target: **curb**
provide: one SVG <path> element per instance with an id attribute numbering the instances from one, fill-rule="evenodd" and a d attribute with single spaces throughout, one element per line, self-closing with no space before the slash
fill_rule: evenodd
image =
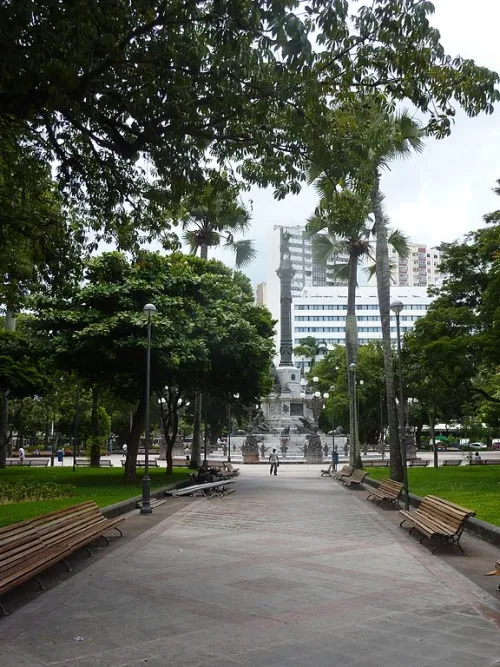
<path id="1" fill-rule="evenodd" d="M 138 495 L 102 508 L 100 508 L 103 515 L 109 518 L 113 518 L 129 512 L 137 508 L 137 502 L 142 500 L 142 495 Z M 176 488 L 178 483 L 161 487 L 151 492 L 151 497 L 156 499 L 164 496 L 166 492 Z"/>
<path id="2" fill-rule="evenodd" d="M 500 545 L 500 527 L 482 520 L 472 517 L 466 521 L 464 529 L 469 533 L 486 541 L 495 545 Z M 410 505 L 417 507 L 419 506 L 423 499 L 423 498 L 409 492 L 409 499 Z M 369 477 L 365 477 L 365 483 L 374 487 L 379 487 L 379 481 Z"/>

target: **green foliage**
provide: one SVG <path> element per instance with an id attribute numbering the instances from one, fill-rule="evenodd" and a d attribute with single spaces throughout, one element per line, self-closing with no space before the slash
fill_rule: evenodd
<path id="1" fill-rule="evenodd" d="M 51 164 L 43 162 L 38 154 L 25 147 L 17 146 L 0 131 L 0 249 L 0 304 L 10 311 L 18 312 L 30 292 L 42 289 L 62 289 L 66 281 L 79 277 L 81 249 L 78 241 L 83 240 L 80 229 L 80 222 L 63 204 L 62 198 L 51 178 Z"/>
<path id="2" fill-rule="evenodd" d="M 74 496 L 76 488 L 74 485 L 67 483 L 61 483 L 53 481 L 43 481 L 32 479 L 24 479 L 12 481 L 0 479 L 0 505 L 48 500 L 63 498 L 70 498 Z"/>
<path id="3" fill-rule="evenodd" d="M 379 89 L 388 96 L 388 104 L 407 98 L 429 117 L 428 130 L 440 137 L 449 132 L 457 103 L 470 115 L 491 111 L 498 98 L 497 75 L 469 60 L 447 56 L 429 19 L 434 9 L 432 3 L 413 0 L 376 0 L 365 7 L 342 0 L 312 0 L 305 8 L 294 0 L 237 0 L 165 4 L 159 0 L 139 0 L 133 3 L 105 3 L 93 0 L 64 3 L 35 3 L 30 0 L 13 0 L 0 8 L 0 37 L 3 48 L 0 111 L 2 134 L 14 137 L 18 146 L 32 146 L 47 163 L 54 159 L 67 193 L 101 216 L 94 216 L 95 226 L 106 235 L 115 231 L 122 247 L 133 243 L 141 229 L 149 236 L 163 232 L 166 213 L 213 175 L 213 165 L 234 162 L 245 180 L 275 186 L 278 198 L 299 189 L 307 168 L 303 153 L 310 134 L 320 146 L 330 103 L 337 106 L 360 91 Z"/>
<path id="4" fill-rule="evenodd" d="M 500 483 L 500 466 L 481 466 L 442 467 L 436 468 L 409 468 L 408 475 L 410 492 L 420 496 L 433 495 L 444 498 L 475 511 L 477 518 L 500 526 L 500 509 L 498 501 L 498 487 Z M 389 472 L 387 469 L 375 469 L 370 469 L 369 476 L 379 480 L 388 476 Z"/>
<path id="5" fill-rule="evenodd" d="M 10 524 L 73 505 L 86 500 L 94 500 L 100 508 L 141 494 L 141 482 L 130 484 L 124 482 L 122 468 L 101 469 L 79 468 L 74 473 L 70 467 L 38 468 L 19 467 L 0 470 L 0 482 L 15 485 L 26 482 L 31 484 L 40 485 L 48 483 L 56 483 L 64 488 L 68 485 L 75 487 L 74 495 L 70 497 L 39 501 L 24 502 L 20 504 L 13 504 L 3 505 L 0 514 L 0 526 Z M 163 486 L 178 483 L 186 479 L 186 469 L 175 469 L 171 475 L 165 475 L 165 469 L 151 469 L 150 473 L 152 489 L 157 489 Z"/>
<path id="6" fill-rule="evenodd" d="M 90 450 L 92 446 L 103 448 L 106 444 L 111 432 L 111 417 L 103 406 L 97 407 L 97 418 L 94 431 L 93 427 L 91 410 L 81 415 L 79 420 L 78 437 L 79 441 L 86 443 L 87 453 L 90 456 Z"/>
<path id="7" fill-rule="evenodd" d="M 18 333 L 0 330 L 0 391 L 9 393 L 12 397 L 21 398 L 45 393 L 48 389 L 49 381 L 48 377 L 44 374 L 36 354 L 26 337 Z"/>

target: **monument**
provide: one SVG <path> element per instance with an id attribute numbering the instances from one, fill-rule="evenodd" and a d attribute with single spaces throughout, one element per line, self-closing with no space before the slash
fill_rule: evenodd
<path id="1" fill-rule="evenodd" d="M 293 350 L 292 325 L 292 297 L 291 286 L 293 277 L 295 273 L 291 260 L 290 251 L 290 234 L 282 228 L 280 232 L 280 263 L 276 272 L 280 280 L 280 360 L 278 368 L 273 369 L 274 386 L 270 394 L 262 400 L 261 405 L 266 424 L 271 432 L 279 434 L 285 429 L 286 435 L 305 432 L 301 419 L 305 418 L 312 422 L 312 413 L 304 398 L 301 382 L 301 371 L 295 367 L 292 360 Z"/>

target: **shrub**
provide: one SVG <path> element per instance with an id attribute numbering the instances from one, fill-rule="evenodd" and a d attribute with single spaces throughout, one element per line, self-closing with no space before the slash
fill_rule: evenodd
<path id="1" fill-rule="evenodd" d="M 31 480 L 10 481 L 0 480 L 0 505 L 53 499 L 71 497 L 75 494 L 76 488 L 73 484 L 59 483 L 54 481 L 46 482 Z"/>

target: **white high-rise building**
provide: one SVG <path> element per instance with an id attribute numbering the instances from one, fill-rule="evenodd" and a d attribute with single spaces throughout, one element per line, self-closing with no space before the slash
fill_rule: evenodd
<path id="1" fill-rule="evenodd" d="M 393 248 L 389 248 L 389 256 L 395 266 L 393 274 L 393 280 L 396 285 L 401 286 L 416 286 L 425 287 L 442 284 L 442 276 L 439 270 L 439 266 L 441 259 L 441 254 L 439 250 L 427 246 L 423 244 L 409 243 L 409 254 L 407 258 L 401 258 Z"/>
<path id="2" fill-rule="evenodd" d="M 268 236 L 269 243 L 268 248 L 268 267 L 266 279 L 266 289 L 264 305 L 268 307 L 275 319 L 279 319 L 280 313 L 280 282 L 276 272 L 280 262 L 280 236 L 282 228 L 291 234 L 290 242 L 291 260 L 295 273 L 292 282 L 292 298 L 299 297 L 305 287 L 323 287 L 335 284 L 328 271 L 336 264 L 345 264 L 348 256 L 340 255 L 333 259 L 329 260 L 326 266 L 315 262 L 312 255 L 312 242 L 306 231 L 304 226 L 298 226 L 274 225 Z"/>
<path id="3" fill-rule="evenodd" d="M 347 305 L 347 286 L 335 284 L 328 271 L 335 264 L 346 264 L 347 256 L 339 256 L 327 266 L 322 266 L 313 261 L 311 240 L 302 226 L 275 225 L 269 235 L 269 258 L 266 285 L 258 290 L 259 301 L 268 307 L 274 319 L 278 320 L 277 333 L 279 329 L 280 307 L 280 282 L 276 272 L 280 262 L 280 233 L 283 228 L 291 234 L 290 243 L 291 259 L 295 272 L 292 284 L 292 337 L 294 346 L 299 344 L 300 339 L 312 336 L 330 347 L 345 343 L 345 317 Z M 443 279 L 439 271 L 440 252 L 423 244 L 410 243 L 408 258 L 401 258 L 393 249 L 389 248 L 389 256 L 394 266 L 391 289 L 391 298 L 401 300 L 405 305 L 401 318 L 402 333 L 411 328 L 416 320 L 425 315 L 428 306 L 433 299 L 427 295 L 427 288 L 432 285 L 440 285 Z M 357 307 L 358 335 L 360 344 L 382 338 L 375 276 L 366 285 L 357 287 Z M 275 338 L 276 348 L 280 349 L 278 332 Z M 359 280 L 363 280 L 363 267 L 360 265 Z M 391 332 L 395 338 L 395 323 Z"/>
<path id="4" fill-rule="evenodd" d="M 335 345 L 345 345 L 345 325 L 347 309 L 347 286 L 334 286 L 323 288 L 304 288 L 301 296 L 294 299 L 292 305 L 292 330 L 293 346 L 299 345 L 301 338 L 312 337 L 331 348 Z M 379 310 L 377 288 L 371 285 L 358 287 L 356 291 L 356 312 L 359 344 L 382 339 L 382 333 Z M 400 300 L 404 305 L 400 318 L 401 335 L 412 328 L 415 322 L 425 315 L 432 300 L 425 287 L 411 287 L 391 286 L 391 301 Z M 391 337 L 396 340 L 396 318 L 391 316 Z M 295 360 L 298 366 L 302 365 L 302 361 Z M 306 360 L 304 366 L 306 370 L 309 362 Z"/>

